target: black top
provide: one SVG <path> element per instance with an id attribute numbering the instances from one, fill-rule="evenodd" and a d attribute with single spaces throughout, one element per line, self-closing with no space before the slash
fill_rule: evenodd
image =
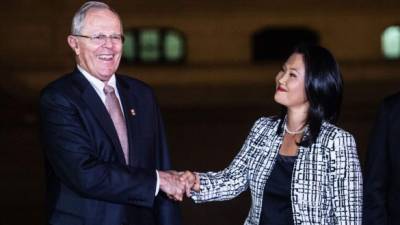
<path id="1" fill-rule="evenodd" d="M 276 161 L 275 165 L 270 175 L 264 190 L 262 210 L 260 220 L 260 225 L 294 225 L 293 219 L 291 203 L 291 183 L 292 173 L 295 161 L 298 156 L 284 156 L 279 154 Z"/>

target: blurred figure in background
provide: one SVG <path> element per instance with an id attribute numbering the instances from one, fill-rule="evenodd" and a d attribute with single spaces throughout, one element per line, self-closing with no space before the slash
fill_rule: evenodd
<path id="1" fill-rule="evenodd" d="M 76 13 L 73 19 L 71 33 L 68 37 L 68 43 L 74 52 L 77 65 L 73 72 L 49 84 L 42 92 L 40 100 L 41 132 L 46 159 L 48 223 L 54 225 L 177 225 L 181 223 L 177 206 L 171 199 L 182 200 L 184 184 L 175 173 L 160 171 L 170 169 L 170 163 L 161 116 L 152 89 L 141 81 L 125 76 L 115 74 L 120 62 L 124 37 L 121 22 L 117 13 L 104 3 L 91 1 L 85 3 Z"/>
<path id="2" fill-rule="evenodd" d="M 334 58 L 329 51 L 322 47 L 309 45 L 302 45 L 297 47 L 282 67 L 276 77 L 276 90 L 274 98 L 277 103 L 283 106 L 283 110 L 279 116 L 263 117 L 256 121 L 241 150 L 226 169 L 218 172 L 195 173 L 187 172 L 181 177 L 193 191 L 187 194 L 197 203 L 228 200 L 233 198 L 249 188 L 252 196 L 251 209 L 244 224 L 277 225 L 296 225 L 305 224 L 312 225 L 361 224 L 362 218 L 362 177 L 355 140 L 351 134 L 334 125 L 338 118 L 342 97 L 342 77 L 338 66 Z"/>
<path id="3" fill-rule="evenodd" d="M 374 128 L 373 128 L 369 145 L 365 167 L 364 182 L 364 214 L 363 225 L 400 225 L 400 147 L 399 143 L 400 137 L 400 92 L 385 99 L 380 106 Z"/>

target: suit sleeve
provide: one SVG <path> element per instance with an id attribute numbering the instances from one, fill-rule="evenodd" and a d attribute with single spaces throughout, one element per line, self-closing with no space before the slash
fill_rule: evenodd
<path id="1" fill-rule="evenodd" d="M 101 161 L 97 156 L 96 149 L 86 127 L 85 119 L 80 114 L 77 106 L 66 96 L 59 91 L 53 88 L 48 88 L 43 91 L 40 99 L 41 135 L 47 160 L 57 177 L 64 185 L 78 193 L 83 197 L 112 202 L 120 204 L 131 204 L 146 207 L 152 207 L 154 200 L 154 196 L 156 176 L 153 170 L 149 170 L 137 168 L 130 168 L 117 163 Z"/>
<path id="2" fill-rule="evenodd" d="M 388 148 L 388 130 L 390 125 L 389 122 L 385 102 L 381 104 L 371 137 L 368 149 L 365 167 L 364 186 L 364 213 L 363 224 L 370 225 L 387 225 L 386 204 L 386 194 L 388 183 L 388 162 L 387 158 Z"/>
<path id="3" fill-rule="evenodd" d="M 349 224 L 356 225 L 360 225 L 362 221 L 362 175 L 355 141 L 352 135 L 346 132 L 341 132 L 334 137 L 334 145 L 331 154 L 332 164 L 330 168 L 330 178 L 333 185 L 331 187 L 333 209 L 337 223 L 334 224 L 346 225 Z"/>
<path id="4" fill-rule="evenodd" d="M 156 144 L 156 162 L 158 170 L 168 170 L 172 169 L 170 159 L 165 133 L 164 126 L 161 114 L 156 100 L 153 95 L 153 100 L 155 115 L 155 122 L 156 130 L 155 128 Z M 180 211 L 178 203 L 171 200 L 167 197 L 165 193 L 160 190 L 155 200 L 154 208 L 157 221 L 158 225 L 181 225 L 181 218 Z"/>

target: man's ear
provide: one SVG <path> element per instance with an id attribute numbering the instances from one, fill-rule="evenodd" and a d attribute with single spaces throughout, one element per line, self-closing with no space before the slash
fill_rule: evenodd
<path id="1" fill-rule="evenodd" d="M 76 55 L 79 55 L 80 50 L 78 42 L 78 40 L 76 39 L 77 38 L 71 35 L 70 34 L 67 38 L 67 41 L 72 50 L 74 51 Z"/>

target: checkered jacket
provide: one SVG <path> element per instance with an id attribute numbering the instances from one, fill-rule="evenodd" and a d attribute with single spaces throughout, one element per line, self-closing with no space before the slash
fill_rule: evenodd
<path id="1" fill-rule="evenodd" d="M 353 136 L 347 132 L 327 122 L 323 122 L 320 133 L 315 143 L 308 147 L 299 147 L 299 153 L 293 170 L 291 186 L 291 199 L 294 225 L 331 225 L 335 224 L 346 225 L 361 224 L 362 212 L 362 176 L 355 143 Z M 252 204 L 244 225 L 258 225 L 261 213 L 264 188 L 274 165 L 282 140 L 283 136 L 277 134 L 280 119 L 263 117 L 256 121 L 241 150 L 227 168 L 219 172 L 200 173 L 200 193 L 193 192 L 192 198 L 196 203 L 228 200 L 237 196 L 250 187 Z"/>

